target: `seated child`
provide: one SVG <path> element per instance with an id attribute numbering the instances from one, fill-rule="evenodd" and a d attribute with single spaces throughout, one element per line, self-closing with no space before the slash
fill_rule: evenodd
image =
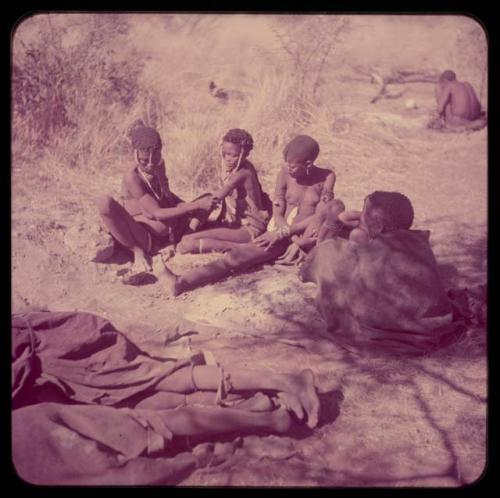
<path id="1" fill-rule="evenodd" d="M 219 174 L 222 187 L 213 194 L 221 201 L 221 209 L 217 218 L 213 223 L 214 227 L 197 232 L 184 235 L 176 249 L 179 253 L 202 253 L 216 251 L 225 252 L 240 243 L 250 242 L 264 232 L 270 216 L 266 202 L 267 198 L 262 189 L 255 168 L 248 159 L 249 154 L 253 147 L 253 138 L 247 131 L 240 129 L 231 129 L 224 135 L 221 146 L 221 154 L 222 158 Z M 199 224 L 195 222 L 192 226 Z"/>

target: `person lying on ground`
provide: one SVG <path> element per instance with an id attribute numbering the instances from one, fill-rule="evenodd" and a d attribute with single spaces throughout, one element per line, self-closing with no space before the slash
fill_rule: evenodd
<path id="1" fill-rule="evenodd" d="M 318 217 L 323 216 L 329 204 L 333 202 L 333 190 L 336 176 L 332 170 L 318 167 L 314 163 L 319 154 L 319 144 L 311 137 L 304 135 L 298 135 L 286 146 L 283 153 L 285 162 L 278 175 L 273 210 L 273 217 L 268 226 L 268 230 L 251 242 L 236 245 L 224 254 L 222 258 L 179 275 L 175 275 L 165 264 L 161 258 L 156 258 L 153 262 L 153 271 L 168 293 L 174 296 L 207 283 L 223 279 L 236 270 L 246 269 L 265 262 L 271 262 L 286 252 L 292 236 L 302 234 L 311 223 L 310 233 L 318 226 Z"/>
<path id="2" fill-rule="evenodd" d="M 312 429 L 317 425 L 320 405 L 313 372 L 309 369 L 296 373 L 277 373 L 256 369 L 224 368 L 214 362 L 207 364 L 207 353 L 199 352 L 181 359 L 154 357 L 142 350 L 104 318 L 85 312 L 29 312 L 12 316 L 12 394 L 13 446 L 16 468 L 22 467 L 36 478 L 73 476 L 81 474 L 77 461 L 82 465 L 82 473 L 103 472 L 93 465 L 93 453 L 100 458 L 104 447 L 108 450 L 105 466 L 112 464 L 110 454 L 120 454 L 122 464 L 144 454 L 158 454 L 180 438 L 187 436 L 211 436 L 235 432 L 239 434 L 262 431 L 284 433 L 290 429 L 293 417 Z M 57 460 L 57 454 L 70 448 L 72 456 L 69 462 Z M 29 446 L 33 439 L 39 441 L 35 457 Z M 78 446 L 79 436 L 84 436 L 86 443 Z M 64 466 L 65 473 L 60 471 L 56 462 Z M 97 447 L 89 441 L 100 443 Z"/>
<path id="3" fill-rule="evenodd" d="M 435 94 L 437 106 L 437 116 L 443 120 L 445 125 L 450 126 L 458 126 L 465 125 L 479 118 L 481 114 L 481 106 L 477 96 L 471 84 L 465 81 L 461 82 L 456 79 L 456 74 L 450 70 L 446 70 L 440 76 L 439 81 L 435 87 Z"/>
<path id="4" fill-rule="evenodd" d="M 216 211 L 218 215 L 210 228 L 184 235 L 175 250 L 180 254 L 189 253 L 195 253 L 199 254 L 214 251 L 225 252 L 240 243 L 250 242 L 264 232 L 270 217 L 270 207 L 267 202 L 268 198 L 262 189 L 254 165 L 247 159 L 253 147 L 253 138 L 247 131 L 240 129 L 231 129 L 224 135 L 221 145 L 221 164 L 218 172 L 222 187 L 212 194 L 221 202 Z M 196 228 L 201 220 L 194 220 L 190 227 Z"/>
<path id="5" fill-rule="evenodd" d="M 131 143 L 134 155 L 134 164 L 128 168 L 123 178 L 121 195 L 118 201 L 108 195 L 102 196 L 98 201 L 99 214 L 104 224 L 116 241 L 133 252 L 134 260 L 131 273 L 124 279 L 124 283 L 133 283 L 151 268 L 148 259 L 155 246 L 161 247 L 177 240 L 188 228 L 190 219 L 210 211 L 217 204 L 217 199 L 211 194 L 190 202 L 184 202 L 170 190 L 162 153 L 162 142 L 159 134 L 155 129 L 141 125 L 131 130 Z"/>
<path id="6" fill-rule="evenodd" d="M 430 231 L 411 230 L 414 214 L 412 204 L 406 196 L 397 192 L 376 191 L 366 197 L 362 211 L 345 211 L 338 214 L 336 221 L 350 226 L 350 232 L 347 239 L 339 236 L 330 236 L 325 232 L 317 245 L 307 256 L 299 272 L 301 281 L 317 283 L 316 305 L 326 322 L 333 339 L 345 345 L 354 346 L 360 351 L 382 351 L 406 354 L 422 354 L 447 343 L 461 333 L 463 324 L 454 319 L 452 306 L 441 281 L 436 261 L 429 242 Z"/>

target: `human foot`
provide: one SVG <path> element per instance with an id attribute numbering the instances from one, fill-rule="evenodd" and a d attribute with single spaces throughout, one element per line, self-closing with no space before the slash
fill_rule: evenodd
<path id="1" fill-rule="evenodd" d="M 296 396 L 307 415 L 307 426 L 313 428 L 317 426 L 320 404 L 317 394 L 314 379 L 314 374 L 309 368 L 300 372 L 294 379 L 291 394 Z"/>
<path id="2" fill-rule="evenodd" d="M 298 420 L 301 421 L 304 419 L 305 412 L 303 407 L 298 397 L 294 394 L 287 392 L 279 392 L 277 395 L 277 401 L 279 405 L 295 415 Z"/>
<path id="3" fill-rule="evenodd" d="M 178 278 L 166 265 L 160 254 L 159 256 L 153 259 L 153 272 L 160 282 L 170 295 L 176 296 L 180 293 L 177 282 Z"/>
<path id="4" fill-rule="evenodd" d="M 145 272 L 151 271 L 151 266 L 145 253 L 142 248 L 138 247 L 133 247 L 134 257 L 134 262 L 131 269 L 134 273 Z"/>

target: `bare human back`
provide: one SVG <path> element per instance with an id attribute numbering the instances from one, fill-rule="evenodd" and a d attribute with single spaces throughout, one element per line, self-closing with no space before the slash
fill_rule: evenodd
<path id="1" fill-rule="evenodd" d="M 440 79 L 436 86 L 435 92 L 437 105 L 437 111 L 438 115 L 444 118 L 445 123 L 451 125 L 461 125 L 466 124 L 479 118 L 481 113 L 481 105 L 477 96 L 473 88 L 470 83 L 457 81 L 454 71 L 446 70 L 441 74 Z"/>

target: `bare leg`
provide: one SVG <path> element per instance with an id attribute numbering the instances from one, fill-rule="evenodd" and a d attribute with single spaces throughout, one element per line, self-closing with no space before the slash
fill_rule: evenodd
<path id="1" fill-rule="evenodd" d="M 246 243 L 251 241 L 250 233 L 244 228 L 234 228 L 220 227 L 185 235 L 177 246 L 176 250 L 181 254 L 190 253 L 195 253 L 197 254 L 214 251 L 219 251 L 223 252 L 232 248 L 238 243 Z M 200 245 L 200 239 L 204 239 Z"/>
<path id="2" fill-rule="evenodd" d="M 277 244 L 267 251 L 253 243 L 239 244 L 228 252 L 222 258 L 215 261 L 194 269 L 180 276 L 176 275 L 166 266 L 161 258 L 158 258 L 153 261 L 153 271 L 158 279 L 170 295 L 177 295 L 207 283 L 223 279 L 228 276 L 236 269 L 245 269 L 251 266 L 274 260 L 285 251 L 288 243 L 286 242 Z"/>
<path id="3" fill-rule="evenodd" d="M 182 436 L 219 434 L 237 431 L 258 430 L 268 430 L 283 433 L 289 430 L 291 423 L 290 415 L 284 410 L 276 410 L 272 412 L 256 413 L 237 409 L 214 407 L 199 407 L 193 406 L 171 410 L 167 410 L 159 412 L 164 418 L 166 425 L 174 435 Z"/>
<path id="4" fill-rule="evenodd" d="M 322 223 L 318 235 L 318 242 L 337 236 L 341 231 L 343 224 L 339 219 L 339 214 L 345 211 L 345 206 L 343 202 L 339 200 L 331 200 L 325 207 L 323 211 Z"/>
<path id="5" fill-rule="evenodd" d="M 195 405 L 216 406 L 216 398 L 213 391 L 199 391 L 184 394 L 173 392 L 161 391 L 155 393 L 138 403 L 135 408 L 159 410 L 170 409 L 176 409 L 182 407 Z M 241 394 L 229 393 L 224 401 L 230 404 L 231 407 L 243 410 L 259 412 L 267 411 L 271 411 L 275 409 L 275 405 L 271 399 L 261 392 L 259 392 L 248 398 L 243 397 Z"/>
<path id="6" fill-rule="evenodd" d="M 304 415 L 304 410 L 307 415 L 307 425 L 312 428 L 316 426 L 319 409 L 319 400 L 317 396 L 314 381 L 314 376 L 312 370 L 304 370 L 298 374 L 279 374 L 262 371 L 241 369 L 230 372 L 230 383 L 234 392 L 268 390 L 288 393 L 288 406 L 300 420 Z M 193 388 L 193 380 L 196 387 L 201 390 L 216 391 L 220 382 L 220 369 L 215 366 L 194 366 L 192 380 L 190 368 L 184 368 L 177 371 L 158 383 L 157 390 L 181 393 L 191 392 Z"/>
<path id="7" fill-rule="evenodd" d="M 223 253 L 228 251 L 238 246 L 239 242 L 234 242 L 221 240 L 200 238 L 190 242 L 188 246 L 190 250 L 186 250 L 186 246 L 183 246 L 179 252 L 179 246 L 176 248 L 179 253 L 183 254 L 188 253 L 201 254 L 214 252 L 218 252 Z"/>
<path id="8" fill-rule="evenodd" d="M 133 270 L 142 271 L 149 269 L 149 265 L 146 259 L 145 252 L 149 249 L 150 237 L 146 228 L 139 223 L 117 202 L 111 196 L 104 196 L 99 199 L 98 205 L 100 215 L 104 223 L 114 238 L 119 241 L 122 245 L 130 249 L 134 254 L 134 263 Z"/>

